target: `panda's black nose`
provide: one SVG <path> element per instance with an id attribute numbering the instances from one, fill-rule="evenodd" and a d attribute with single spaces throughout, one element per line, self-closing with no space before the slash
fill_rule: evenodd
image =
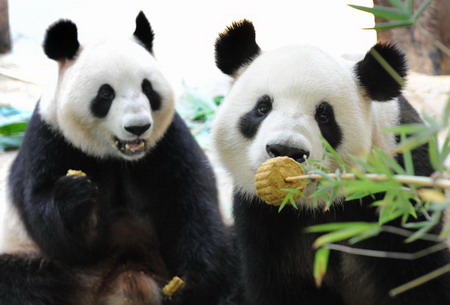
<path id="1" fill-rule="evenodd" d="M 124 126 L 125 130 L 135 135 L 139 136 L 149 129 L 151 125 L 149 124 L 144 124 L 146 125 L 136 126 Z"/>
<path id="2" fill-rule="evenodd" d="M 305 159 L 309 157 L 310 153 L 309 151 L 295 147 L 291 147 L 280 144 L 267 144 L 266 146 L 266 150 L 270 157 L 274 157 L 285 156 L 289 157 L 295 160 L 300 163 L 305 161 Z"/>

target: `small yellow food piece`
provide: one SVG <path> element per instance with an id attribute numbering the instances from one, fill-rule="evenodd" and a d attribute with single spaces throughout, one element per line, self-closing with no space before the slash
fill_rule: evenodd
<path id="1" fill-rule="evenodd" d="M 305 180 L 297 180 L 290 182 L 285 181 L 286 177 L 300 176 L 305 174 L 300 164 L 291 158 L 284 156 L 269 159 L 262 163 L 258 169 L 256 175 L 256 193 L 262 200 L 268 204 L 278 206 L 281 204 L 287 193 L 286 191 L 282 191 L 281 189 L 303 189 L 306 185 Z M 298 199 L 299 195 L 293 193 L 294 199 Z"/>
<path id="2" fill-rule="evenodd" d="M 162 291 L 165 296 L 170 298 L 174 293 L 181 289 L 185 286 L 185 282 L 179 277 L 178 276 L 174 276 L 170 282 L 163 287 Z"/>
<path id="3" fill-rule="evenodd" d="M 73 176 L 82 177 L 86 176 L 86 173 L 82 172 L 84 171 L 79 170 L 75 170 L 69 169 L 67 172 L 66 176 Z"/>

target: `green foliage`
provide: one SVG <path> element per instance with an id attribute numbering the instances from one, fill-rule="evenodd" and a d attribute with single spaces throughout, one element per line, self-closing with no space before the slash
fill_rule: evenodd
<path id="1" fill-rule="evenodd" d="M 22 111 L 12 107 L 0 107 L 0 151 L 18 148 L 21 144 L 23 140 L 24 133 L 30 116 L 30 113 L 26 111 Z"/>
<path id="2" fill-rule="evenodd" d="M 417 11 L 414 11 L 413 0 L 388 0 L 391 6 L 387 6 L 375 5 L 372 7 L 366 7 L 355 5 L 349 5 L 350 7 L 366 12 L 373 14 L 374 16 L 388 20 L 388 22 L 380 23 L 375 25 L 373 29 L 381 31 L 400 27 L 411 27 L 415 25 L 418 19 L 430 4 L 431 4 L 432 0 L 425 0 L 421 6 Z"/>
<path id="3" fill-rule="evenodd" d="M 218 96 L 212 97 L 203 93 L 199 90 L 183 85 L 183 92 L 177 104 L 177 110 L 183 118 L 187 124 L 194 136 L 201 146 L 203 148 L 208 148 L 212 124 L 214 116 L 223 100 L 224 96 Z"/>

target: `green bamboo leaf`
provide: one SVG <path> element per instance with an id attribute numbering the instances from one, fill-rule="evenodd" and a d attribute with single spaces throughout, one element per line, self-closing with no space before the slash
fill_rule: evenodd
<path id="1" fill-rule="evenodd" d="M 355 5 L 349 5 L 350 7 L 366 12 L 373 14 L 373 15 L 384 19 L 391 20 L 403 21 L 408 20 L 412 17 L 411 16 L 403 11 L 395 8 L 387 7 L 378 5 L 374 5 L 372 8 L 368 7 L 361 6 Z"/>
<path id="2" fill-rule="evenodd" d="M 323 144 L 325 147 L 326 151 L 330 153 L 342 168 L 346 168 L 347 167 L 346 164 L 339 154 L 336 151 L 328 142 L 326 139 L 321 136 L 321 140 Z"/>
<path id="3" fill-rule="evenodd" d="M 423 222 L 418 222 L 406 223 L 402 226 L 405 228 L 410 229 L 419 229 L 424 227 L 425 226 L 429 225 L 430 222 L 428 221 L 421 221 Z"/>
<path id="4" fill-rule="evenodd" d="M 450 95 L 448 99 L 445 107 L 442 121 L 444 126 L 448 126 L 449 125 L 450 111 Z"/>
<path id="5" fill-rule="evenodd" d="M 389 22 L 377 24 L 375 27 L 371 28 L 365 28 L 368 30 L 374 30 L 381 31 L 388 30 L 401 27 L 410 27 L 414 26 L 414 22 L 409 20 L 407 21 Z"/>
<path id="6" fill-rule="evenodd" d="M 425 0 L 421 5 L 418 10 L 414 13 L 413 19 L 416 20 L 419 18 L 428 7 L 431 4 L 432 0 Z"/>
<path id="7" fill-rule="evenodd" d="M 406 13 L 408 13 L 408 7 L 405 3 L 400 0 L 389 0 L 390 4 L 393 6 Z"/>
<path id="8" fill-rule="evenodd" d="M 414 0 L 406 0 L 406 4 L 407 6 L 408 12 L 413 13 L 414 7 L 413 8 Z"/>
<path id="9" fill-rule="evenodd" d="M 410 243 L 415 241 L 421 238 L 439 223 L 442 215 L 442 212 L 436 211 L 438 212 L 434 212 L 429 223 L 420 229 L 410 236 L 405 240 L 405 243 Z"/>
<path id="10" fill-rule="evenodd" d="M 387 128 L 382 129 L 387 132 L 400 135 L 402 134 L 406 134 L 406 135 L 410 134 L 414 134 L 422 132 L 426 130 L 428 130 L 428 128 L 425 124 L 421 123 L 416 123 L 412 124 L 405 124 L 393 127 Z"/>
<path id="11" fill-rule="evenodd" d="M 395 174 L 406 175 L 406 173 L 404 169 L 390 156 L 386 153 L 380 149 L 377 148 L 377 157 L 379 158 L 393 170 Z"/>
<path id="12" fill-rule="evenodd" d="M 439 152 L 439 150 L 437 142 L 437 137 L 435 136 L 430 138 L 428 147 L 429 149 L 429 155 L 430 161 L 434 170 L 438 171 L 442 170 L 443 166 L 443 162 L 446 160 L 441 160 Z"/>
<path id="13" fill-rule="evenodd" d="M 412 154 L 410 150 L 407 149 L 403 151 L 403 156 L 405 167 L 406 173 L 409 175 L 414 175 L 414 168 Z M 406 140 L 406 136 L 407 135 L 403 134 L 401 136 L 401 143 L 405 141 Z"/>
<path id="14" fill-rule="evenodd" d="M 319 248 L 325 245 L 346 240 L 360 234 L 366 230 L 366 228 L 364 227 L 350 227 L 348 228 L 326 234 L 323 235 L 316 239 L 312 246 L 315 248 Z"/>
<path id="15" fill-rule="evenodd" d="M 304 232 L 310 233 L 314 233 L 327 232 L 340 230 L 350 228 L 359 228 L 363 230 L 368 229 L 366 228 L 371 228 L 377 225 L 376 223 L 358 222 L 344 222 L 340 223 L 329 223 L 311 226 L 307 227 Z"/>
<path id="16" fill-rule="evenodd" d="M 362 241 L 373 237 L 378 235 L 381 231 L 381 228 L 377 226 L 367 230 L 361 234 L 352 238 L 349 240 L 350 244 L 355 244 Z"/>
<path id="17" fill-rule="evenodd" d="M 319 249 L 317 249 L 315 254 L 314 265 L 314 276 L 315 282 L 317 287 L 320 287 L 327 270 L 329 259 L 330 249 L 325 247 Z"/>

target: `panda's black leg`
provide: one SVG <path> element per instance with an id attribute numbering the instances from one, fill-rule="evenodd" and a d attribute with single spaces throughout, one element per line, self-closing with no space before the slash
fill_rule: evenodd
<path id="1" fill-rule="evenodd" d="M 80 287 L 72 271 L 65 265 L 45 260 L 41 258 L 26 258 L 4 254 L 0 256 L 0 305 L 77 305 L 81 304 L 78 296 Z"/>
<path id="2" fill-rule="evenodd" d="M 433 305 L 450 304 L 450 272 L 439 277 L 398 295 L 394 297 L 390 296 L 389 292 L 393 289 L 407 283 L 433 271 L 449 263 L 448 251 L 444 250 L 416 260 L 407 260 L 367 257 L 343 254 L 343 275 L 346 280 L 342 282 L 342 289 L 344 298 L 349 305 L 357 305 L 361 304 L 370 305 Z M 369 248 L 368 244 L 361 247 Z M 376 249 L 374 244 L 370 248 Z M 402 252 L 408 252 L 406 248 Z M 394 242 L 391 238 L 391 243 Z"/>

